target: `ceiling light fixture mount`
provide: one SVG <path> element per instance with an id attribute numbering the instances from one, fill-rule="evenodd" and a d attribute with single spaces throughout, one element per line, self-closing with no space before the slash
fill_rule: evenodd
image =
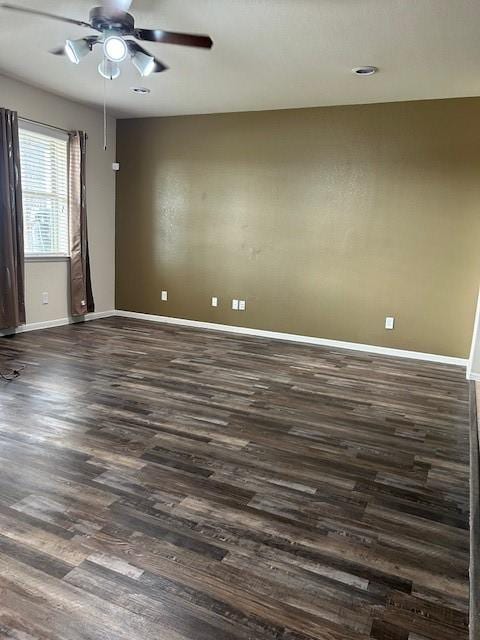
<path id="1" fill-rule="evenodd" d="M 364 66 L 362 66 L 353 68 L 352 71 L 355 75 L 362 76 L 368 76 L 376 74 L 378 72 L 378 68 L 374 66 L 368 65 Z"/>

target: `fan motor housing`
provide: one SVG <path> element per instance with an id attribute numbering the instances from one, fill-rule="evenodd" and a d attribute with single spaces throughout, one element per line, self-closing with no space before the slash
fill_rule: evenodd
<path id="1" fill-rule="evenodd" d="M 130 34 L 133 32 L 135 24 L 133 16 L 130 13 L 122 12 L 112 15 L 106 14 L 104 7 L 95 7 L 90 12 L 90 23 L 95 29 L 99 31 L 114 30 L 120 32 L 125 35 Z"/>

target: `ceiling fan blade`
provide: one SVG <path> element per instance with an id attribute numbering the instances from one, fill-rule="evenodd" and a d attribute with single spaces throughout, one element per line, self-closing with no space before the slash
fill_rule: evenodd
<path id="1" fill-rule="evenodd" d="M 62 55 L 66 55 L 65 46 L 65 44 L 62 45 L 51 49 L 50 48 L 49 53 L 59 56 Z"/>
<path id="2" fill-rule="evenodd" d="M 153 70 L 153 73 L 157 73 L 161 72 L 166 71 L 170 68 L 169 67 L 162 63 L 162 62 L 155 58 L 155 66 Z"/>
<path id="3" fill-rule="evenodd" d="M 154 60 L 155 64 L 152 73 L 157 73 L 165 71 L 170 68 L 157 59 L 149 52 L 140 45 L 132 40 L 127 40 L 127 45 L 131 55 L 133 55 L 138 52 L 150 57 Z"/>
<path id="4" fill-rule="evenodd" d="M 210 49 L 213 47 L 213 41 L 209 36 L 203 35 L 189 34 L 166 31 L 158 29 L 135 29 L 134 34 L 135 37 L 140 40 L 160 43 L 173 44 Z"/>
<path id="5" fill-rule="evenodd" d="M 139 52 L 149 56 L 154 57 L 149 52 L 136 42 L 132 40 L 127 40 L 127 45 L 130 52 L 133 56 L 136 52 Z"/>
<path id="6" fill-rule="evenodd" d="M 36 9 L 32 9 L 6 3 L 0 3 L 0 8 L 39 16 L 44 17 L 55 20 L 86 27 L 93 29 L 92 25 L 86 22 L 74 19 L 69 18 L 46 12 L 41 11 Z"/>

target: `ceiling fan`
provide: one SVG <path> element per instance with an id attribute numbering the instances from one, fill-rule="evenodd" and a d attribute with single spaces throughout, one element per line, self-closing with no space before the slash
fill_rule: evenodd
<path id="1" fill-rule="evenodd" d="M 0 8 L 39 16 L 88 28 L 97 31 L 100 35 L 89 35 L 83 38 L 73 40 L 67 39 L 65 44 L 49 51 L 56 55 L 66 55 L 72 63 L 78 64 L 97 45 L 102 45 L 104 57 L 98 68 L 100 74 L 107 79 L 113 80 L 121 74 L 119 64 L 129 56 L 140 75 L 145 77 L 153 73 L 165 71 L 169 68 L 143 48 L 136 40 L 211 49 L 214 43 L 209 36 L 203 35 L 180 33 L 155 29 L 136 28 L 134 17 L 128 12 L 133 0 L 104 0 L 102 5 L 91 9 L 89 15 L 89 22 L 74 19 L 38 10 L 0 2 Z"/>

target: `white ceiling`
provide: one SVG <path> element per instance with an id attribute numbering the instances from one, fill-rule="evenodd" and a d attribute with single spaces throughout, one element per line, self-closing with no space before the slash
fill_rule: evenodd
<path id="1" fill-rule="evenodd" d="M 480 95 L 480 0 L 134 0 L 131 10 L 139 27 L 152 27 L 209 34 L 216 42 L 211 51 L 151 43 L 147 47 L 170 67 L 169 71 L 142 80 L 128 60 L 122 63 L 122 77 L 107 84 L 109 110 L 120 117 L 148 116 L 271 109 Z M 66 58 L 50 55 L 47 50 L 68 38 L 75 38 L 95 32 L 75 26 L 2 10 L 0 17 L 0 72 L 65 96 L 94 105 L 102 105 L 103 82 L 96 70 L 101 54 L 98 49 L 75 67 Z M 93 0 L 15 0 L 19 4 L 86 20 Z M 371 77 L 356 77 L 351 72 L 352 67 L 369 64 L 378 66 L 381 72 Z M 152 93 L 147 96 L 135 95 L 128 90 L 133 86 L 148 86 Z"/>

